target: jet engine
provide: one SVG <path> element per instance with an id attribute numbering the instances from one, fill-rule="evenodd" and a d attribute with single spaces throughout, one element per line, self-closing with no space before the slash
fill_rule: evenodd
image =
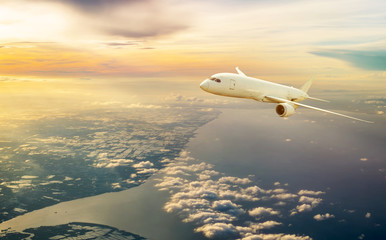
<path id="1" fill-rule="evenodd" d="M 295 109 L 291 104 L 285 103 L 281 103 L 276 106 L 276 113 L 281 117 L 288 117 L 294 114 L 295 113 Z"/>

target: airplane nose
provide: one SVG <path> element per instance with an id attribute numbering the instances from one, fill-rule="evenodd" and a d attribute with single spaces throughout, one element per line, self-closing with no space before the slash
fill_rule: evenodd
<path id="1" fill-rule="evenodd" d="M 207 80 L 205 80 L 200 84 L 200 88 L 204 90 L 208 90 L 209 88 L 209 84 Z"/>

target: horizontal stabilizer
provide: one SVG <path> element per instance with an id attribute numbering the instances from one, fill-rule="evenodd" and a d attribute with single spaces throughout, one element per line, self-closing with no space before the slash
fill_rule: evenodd
<path id="1" fill-rule="evenodd" d="M 277 103 L 287 103 L 295 105 L 300 106 L 311 109 L 315 110 L 332 114 L 348 118 L 355 120 L 364 122 L 369 123 L 375 123 L 373 122 L 357 118 L 342 114 L 319 108 L 303 104 L 285 99 L 271 96 L 265 96 L 265 98 Z"/>
<path id="2" fill-rule="evenodd" d="M 330 102 L 330 101 L 318 98 L 308 96 L 307 99 L 309 99 L 319 101 L 326 102 Z"/>

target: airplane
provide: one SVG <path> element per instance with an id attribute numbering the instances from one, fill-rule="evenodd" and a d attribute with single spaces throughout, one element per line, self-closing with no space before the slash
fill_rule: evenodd
<path id="1" fill-rule="evenodd" d="M 230 73 L 220 73 L 212 75 L 211 77 L 205 80 L 200 84 L 200 88 L 205 91 L 217 95 L 231 97 L 251 99 L 261 102 L 273 103 L 277 104 L 275 109 L 277 114 L 281 117 L 288 117 L 294 114 L 297 107 L 299 106 L 319 111 L 337 115 L 355 120 L 369 123 L 373 123 L 373 122 L 353 117 L 339 113 L 315 107 L 300 103 L 298 102 L 308 99 L 327 102 L 329 101 L 313 97 L 310 97 L 307 93 L 312 84 L 313 79 L 311 79 L 304 84 L 300 89 L 267 81 L 255 78 L 249 77 L 242 72 L 238 67 L 235 68 L 238 74 Z"/>

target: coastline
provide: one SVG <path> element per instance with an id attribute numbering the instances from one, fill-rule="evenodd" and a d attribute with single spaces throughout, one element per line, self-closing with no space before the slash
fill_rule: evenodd
<path id="1" fill-rule="evenodd" d="M 168 214 L 163 210 L 163 206 L 169 196 L 168 193 L 158 191 L 154 186 L 156 177 L 154 175 L 141 185 L 121 192 L 107 193 L 90 197 L 64 202 L 48 207 L 30 212 L 7 221 L 0 224 L 0 229 L 5 229 L 10 228 L 14 231 L 21 232 L 28 228 L 34 228 L 42 226 L 52 226 L 70 223 L 71 222 L 80 222 L 98 224 L 104 225 L 137 234 L 148 239 L 183 239 L 198 239 L 199 236 L 193 233 L 191 224 L 182 223 L 178 217 L 172 214 Z M 186 231 L 192 231 L 192 238 L 186 238 Z"/>
<path id="2" fill-rule="evenodd" d="M 0 223 L 0 231 L 4 231 L 4 233 L 21 232 L 26 229 L 37 228 L 43 226 L 54 226 L 76 222 L 99 224 L 115 228 L 137 234 L 148 239 L 205 239 L 201 234 L 195 233 L 193 224 L 183 223 L 179 217 L 174 214 L 167 213 L 163 210 L 163 206 L 169 196 L 167 192 L 158 191 L 158 189 L 153 186 L 157 183 L 155 179 L 163 177 L 161 172 L 156 172 L 141 184 L 122 191 L 103 193 L 98 195 L 66 201 L 26 213 Z M 220 114 L 216 116 L 198 127 L 186 140 L 185 148 L 180 149 L 183 151 L 191 140 L 195 138 L 200 128 L 217 119 Z"/>

